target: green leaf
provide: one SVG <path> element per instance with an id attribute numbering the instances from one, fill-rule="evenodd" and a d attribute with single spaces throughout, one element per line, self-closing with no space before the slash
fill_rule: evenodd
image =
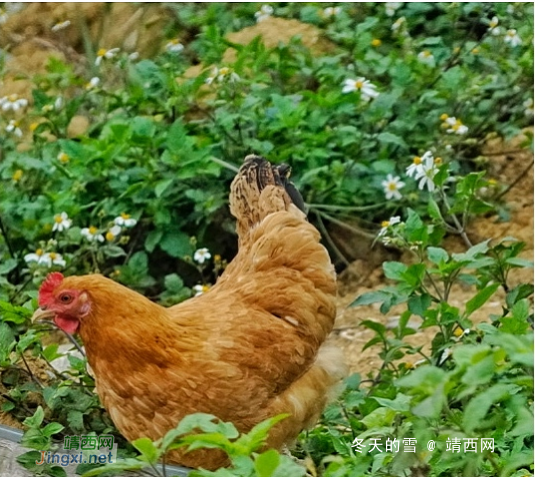
<path id="1" fill-rule="evenodd" d="M 64 429 L 64 426 L 56 422 L 54 422 L 47 424 L 42 430 L 43 435 L 47 437 L 49 437 L 60 432 Z"/>
<path id="2" fill-rule="evenodd" d="M 362 306 L 371 304 L 384 301 L 389 295 L 382 291 L 375 291 L 371 292 L 368 292 L 361 295 L 349 305 L 352 307 L 357 306 Z"/>
<path id="3" fill-rule="evenodd" d="M 8 321 L 17 324 L 21 324 L 31 317 L 31 311 L 26 308 L 12 305 L 8 302 L 0 301 L 0 319 L 6 322 Z"/>
<path id="4" fill-rule="evenodd" d="M 145 437 L 132 441 L 132 444 L 142 455 L 140 459 L 151 464 L 156 464 L 161 454 L 159 450 L 149 438 Z"/>
<path id="5" fill-rule="evenodd" d="M 160 241 L 163 236 L 163 231 L 159 230 L 154 230 L 150 232 L 149 232 L 146 238 L 145 243 L 145 248 L 147 252 L 152 253 L 157 245 L 158 245 Z"/>
<path id="6" fill-rule="evenodd" d="M 483 289 L 478 292 L 475 296 L 466 303 L 465 316 L 467 317 L 486 303 L 491 296 L 496 292 L 500 285 L 499 283 L 494 283 L 489 285 Z"/>
<path id="7" fill-rule="evenodd" d="M 33 416 L 31 417 L 26 418 L 23 422 L 24 425 L 29 427 L 32 428 L 39 428 L 41 425 L 43 421 L 44 417 L 44 411 L 42 407 L 38 406 Z"/>
<path id="8" fill-rule="evenodd" d="M 428 205 L 427 210 L 431 218 L 435 219 L 436 221 L 443 222 L 442 214 L 440 209 L 436 201 L 431 198 L 430 198 L 428 202 Z"/>
<path id="9" fill-rule="evenodd" d="M 533 261 L 531 260 L 525 259 L 518 257 L 512 257 L 507 259 L 506 258 L 506 263 L 513 265 L 517 267 L 528 268 L 533 268 Z"/>
<path id="10" fill-rule="evenodd" d="M 424 317 L 425 312 L 427 311 L 431 304 L 431 296 L 427 294 L 423 294 L 421 295 L 414 295 L 409 298 L 408 303 L 408 308 L 412 314 L 422 317 Z"/>
<path id="11" fill-rule="evenodd" d="M 7 323 L 0 323 L 0 363 L 6 361 L 16 344 L 15 339 L 15 334 L 11 328 Z"/>
<path id="12" fill-rule="evenodd" d="M 105 465 L 88 471 L 84 473 L 82 477 L 91 477 L 100 475 L 106 473 L 115 471 L 119 472 L 124 471 L 129 471 L 129 472 L 141 470 L 149 466 L 149 464 L 132 458 L 128 458 L 114 463 Z"/>
<path id="13" fill-rule="evenodd" d="M 67 477 L 67 475 L 66 471 L 63 467 L 57 466 L 52 466 L 48 468 L 47 473 L 49 475 L 52 477 Z"/>
<path id="14" fill-rule="evenodd" d="M 190 253 L 191 253 L 191 245 L 190 241 L 189 236 L 181 232 L 176 231 L 166 232 L 159 244 L 160 248 L 171 256 L 177 258 L 182 258 Z"/>
<path id="15" fill-rule="evenodd" d="M 386 277 L 393 280 L 400 281 L 404 280 L 403 274 L 408 268 L 404 263 L 398 262 L 390 261 L 392 262 L 383 262 L 383 269 Z"/>
<path id="16" fill-rule="evenodd" d="M 448 253 L 442 248 L 437 247 L 433 247 L 429 246 L 427 250 L 428 257 L 430 261 L 436 264 L 444 263 L 448 261 L 449 257 Z"/>
<path id="17" fill-rule="evenodd" d="M 391 399 L 381 398 L 373 396 L 371 397 L 374 399 L 382 406 L 393 410 L 399 412 L 404 412 L 409 411 L 410 407 L 411 398 L 403 393 L 399 393 L 393 400 Z"/>
<path id="18" fill-rule="evenodd" d="M 488 244 L 490 240 L 489 239 L 482 242 L 471 247 L 467 252 L 458 254 L 459 253 L 453 253 L 452 256 L 453 259 L 458 262 L 469 262 L 474 259 L 478 255 L 486 253 L 489 249 Z"/>
<path id="19" fill-rule="evenodd" d="M 261 454 L 255 459 L 254 466 L 257 473 L 258 477 L 272 477 L 280 462 L 280 455 L 273 449 L 271 449 Z"/>
<path id="20" fill-rule="evenodd" d="M 183 288 L 184 287 L 184 283 L 181 277 L 180 277 L 176 274 L 170 274 L 165 276 L 164 282 L 166 290 L 167 290 L 172 293 L 176 293 L 180 292 Z"/>
<path id="21" fill-rule="evenodd" d="M 162 195 L 167 189 L 174 181 L 173 177 L 172 179 L 167 179 L 160 182 L 154 187 L 156 197 L 158 198 L 162 196 Z"/>
<path id="22" fill-rule="evenodd" d="M 136 135 L 138 138 L 145 139 L 154 136 L 156 131 L 156 127 L 154 121 L 150 119 L 145 117 L 138 117 L 133 118 L 131 124 L 132 132 L 135 139 Z"/>
<path id="23" fill-rule="evenodd" d="M 405 141 L 400 137 L 394 134 L 388 132 L 385 132 L 378 134 L 377 138 L 380 143 L 383 144 L 391 144 L 402 147 L 403 148 L 407 148 L 407 145 Z"/>
<path id="24" fill-rule="evenodd" d="M 479 394 L 470 400 L 470 401 L 465 408 L 463 415 L 463 427 L 468 434 L 485 423 L 485 417 L 492 405 L 508 398 L 513 393 L 518 391 L 519 387 L 515 385 L 503 383 L 500 383 L 485 389 Z"/>

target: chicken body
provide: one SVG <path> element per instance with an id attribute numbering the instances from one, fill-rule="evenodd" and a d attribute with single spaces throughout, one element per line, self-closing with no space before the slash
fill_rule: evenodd
<path id="1" fill-rule="evenodd" d="M 327 252 L 319 242 L 320 234 L 293 203 L 274 167 L 261 158 L 248 157 L 233 183 L 231 193 L 231 210 L 238 220 L 239 252 L 215 285 L 207 293 L 166 309 L 125 287 L 99 275 L 66 278 L 54 289 L 54 297 L 66 290 L 82 290 L 89 298 L 92 310 L 81 319 L 79 331 L 86 348 L 87 357 L 96 377 L 97 392 L 118 429 L 129 440 L 145 437 L 159 439 L 189 413 L 206 412 L 233 423 L 244 433 L 264 419 L 283 413 L 291 414 L 272 429 L 266 446 L 278 449 L 294 440 L 302 429 L 312 425 L 319 416 L 334 384 L 341 379 L 345 368 L 339 350 L 321 347 L 332 328 L 335 317 L 335 274 Z M 199 450 L 187 453 L 180 449 L 171 452 L 167 460 L 190 467 L 214 469 L 227 464 L 225 454 L 215 450 Z"/>

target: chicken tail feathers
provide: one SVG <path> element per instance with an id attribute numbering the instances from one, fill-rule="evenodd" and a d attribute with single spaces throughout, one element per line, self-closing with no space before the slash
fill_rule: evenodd
<path id="1" fill-rule="evenodd" d="M 238 222 L 238 233 L 240 237 L 271 213 L 286 210 L 293 204 L 302 212 L 306 214 L 304 199 L 289 178 L 291 169 L 287 164 L 273 165 L 263 157 L 252 155 L 248 155 L 231 185 L 230 202 L 231 213 L 235 216 Z"/>

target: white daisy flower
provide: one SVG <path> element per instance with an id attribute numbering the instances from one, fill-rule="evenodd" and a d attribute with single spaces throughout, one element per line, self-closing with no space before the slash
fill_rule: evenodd
<path id="1" fill-rule="evenodd" d="M 322 15 L 323 16 L 327 18 L 334 17 L 340 14 L 341 12 L 341 8 L 339 7 L 328 7 L 323 10 Z"/>
<path id="2" fill-rule="evenodd" d="M 534 115 L 534 103 L 532 98 L 529 98 L 523 102 L 524 110 L 524 115 L 528 117 Z"/>
<path id="3" fill-rule="evenodd" d="M 131 61 L 134 61 L 138 59 L 139 57 L 139 53 L 137 52 L 133 52 L 128 55 L 128 59 Z"/>
<path id="4" fill-rule="evenodd" d="M 209 77 L 205 80 L 206 84 L 212 84 L 216 79 L 219 83 L 226 81 L 231 82 L 236 82 L 240 80 L 240 77 L 234 72 L 232 68 L 226 67 L 218 68 L 214 67 L 211 72 Z"/>
<path id="5" fill-rule="evenodd" d="M 11 94 L 11 95 L 0 98 L 0 106 L 2 110 L 6 112 L 10 111 L 17 112 L 23 109 L 28 105 L 28 101 L 24 98 L 19 98 L 18 94 Z"/>
<path id="6" fill-rule="evenodd" d="M 13 134 L 19 138 L 23 136 L 22 130 L 19 127 L 19 122 L 15 120 L 11 120 L 5 128 L 6 132 Z"/>
<path id="7" fill-rule="evenodd" d="M 515 47 L 521 45 L 522 41 L 520 37 L 518 36 L 517 31 L 516 29 L 508 29 L 506 33 L 504 39 L 504 41 L 510 45 L 511 47 Z"/>
<path id="8" fill-rule="evenodd" d="M 105 236 L 106 240 L 111 242 L 112 241 L 118 236 L 119 236 L 122 230 L 122 228 L 118 225 L 113 225 L 107 232 Z"/>
<path id="9" fill-rule="evenodd" d="M 66 29 L 67 28 L 71 25 L 71 21 L 69 20 L 65 20 L 67 21 L 60 22 L 55 24 L 51 29 L 54 33 L 55 32 Z"/>
<path id="10" fill-rule="evenodd" d="M 57 231 L 62 232 L 60 231 L 66 230 L 71 227 L 72 221 L 72 220 L 68 218 L 68 215 L 64 212 L 60 213 L 62 214 L 56 214 L 54 217 L 54 224 L 52 230 L 53 231 Z"/>
<path id="11" fill-rule="evenodd" d="M 128 227 L 132 227 L 136 225 L 137 221 L 137 220 L 133 218 L 132 219 L 130 215 L 125 213 L 121 213 L 120 216 L 116 217 L 114 220 L 114 224 L 120 226 Z"/>
<path id="12" fill-rule="evenodd" d="M 452 352 L 450 348 L 446 348 L 443 352 L 438 363 L 439 367 L 441 365 L 451 356 Z"/>
<path id="13" fill-rule="evenodd" d="M 449 133 L 454 133 L 460 135 L 466 134 L 468 131 L 468 127 L 463 124 L 461 120 L 454 117 L 449 117 L 445 120 L 445 124 L 451 126 L 445 131 Z"/>
<path id="14" fill-rule="evenodd" d="M 384 236 L 387 232 L 388 228 L 396 224 L 400 223 L 401 219 L 400 220 L 400 216 L 393 216 L 395 217 L 391 217 L 389 220 L 381 222 L 381 229 L 379 233 L 378 232 L 378 237 L 380 237 Z"/>
<path id="15" fill-rule="evenodd" d="M 417 175 L 423 167 L 423 162 L 427 159 L 428 155 L 432 157 L 432 153 L 428 150 L 422 157 L 416 156 L 413 158 L 413 162 L 406 169 L 406 175 L 410 177 L 412 177 L 416 174 Z"/>
<path id="16" fill-rule="evenodd" d="M 418 186 L 419 189 L 422 190 L 426 187 L 432 193 L 435 189 L 434 178 L 438 171 L 437 162 L 441 161 L 435 160 L 429 150 L 422 158 L 422 163 L 419 169 L 415 171 L 416 175 L 414 177 L 415 180 L 419 181 Z"/>
<path id="17" fill-rule="evenodd" d="M 120 48 L 113 48 L 108 50 L 103 48 L 100 48 L 97 53 L 97 57 L 95 61 L 95 65 L 100 65 L 103 59 L 112 59 L 120 50 Z"/>
<path id="18" fill-rule="evenodd" d="M 99 85 L 100 81 L 100 78 L 96 77 L 94 77 L 85 85 L 85 89 L 88 90 L 90 90 L 95 88 Z"/>
<path id="19" fill-rule="evenodd" d="M 255 13 L 255 17 L 258 23 L 265 20 L 270 17 L 273 13 L 273 8 L 269 5 L 263 5 L 258 12 Z"/>
<path id="20" fill-rule="evenodd" d="M 180 43 L 178 39 L 172 39 L 165 45 L 165 49 L 170 52 L 179 52 L 184 50 L 184 46 Z"/>
<path id="21" fill-rule="evenodd" d="M 65 164 L 69 162 L 70 160 L 70 159 L 69 155 L 64 152 L 60 152 L 57 157 L 57 158 L 61 163 Z"/>
<path id="22" fill-rule="evenodd" d="M 62 267 L 66 266 L 66 262 L 59 253 L 51 252 L 43 255 L 42 262 L 40 262 L 46 265 L 50 268 L 51 266 L 56 265 Z"/>
<path id="23" fill-rule="evenodd" d="M 386 2 L 385 5 L 385 11 L 386 15 L 390 17 L 394 16 L 395 13 L 398 8 L 402 6 L 403 2 Z"/>
<path id="24" fill-rule="evenodd" d="M 360 91 L 363 101 L 368 101 L 379 96 L 379 92 L 376 91 L 376 86 L 371 83 L 370 81 L 363 77 L 360 77 L 356 79 L 345 79 L 342 91 L 344 93 L 348 93 L 356 91 Z"/>
<path id="25" fill-rule="evenodd" d="M 210 286 L 208 285 L 198 285 L 200 284 L 193 286 L 193 290 L 196 292 L 194 296 L 196 297 L 201 295 L 207 292 L 210 288 Z"/>
<path id="26" fill-rule="evenodd" d="M 57 98 L 56 99 L 54 103 L 54 108 L 56 111 L 61 109 L 63 106 L 63 99 L 61 96 Z"/>
<path id="27" fill-rule="evenodd" d="M 494 36 L 497 36 L 501 34 L 501 28 L 497 25 L 499 24 L 499 20 L 495 15 L 490 21 L 489 23 L 488 32 Z"/>
<path id="28" fill-rule="evenodd" d="M 398 32 L 404 24 L 406 22 L 406 18 L 403 16 L 399 18 L 392 24 L 391 28 L 394 33 Z"/>
<path id="29" fill-rule="evenodd" d="M 85 237 L 89 242 L 97 241 L 100 242 L 104 242 L 104 237 L 102 234 L 98 233 L 98 228 L 93 226 L 91 226 L 87 228 L 83 228 L 81 231 L 81 235 Z"/>
<path id="30" fill-rule="evenodd" d="M 43 258 L 45 255 L 43 249 L 37 249 L 35 253 L 26 254 L 24 257 L 25 262 L 28 263 L 33 262 L 37 262 L 37 264 L 39 264 L 43 263 Z"/>
<path id="31" fill-rule="evenodd" d="M 429 50 L 425 50 L 420 52 L 417 56 L 419 62 L 426 65 L 431 66 L 435 66 L 435 60 L 433 55 Z"/>
<path id="32" fill-rule="evenodd" d="M 211 254 L 207 248 L 203 248 L 196 250 L 193 257 L 196 262 L 200 264 L 202 264 L 207 260 L 211 259 Z"/>
<path id="33" fill-rule="evenodd" d="M 404 184 L 397 175 L 395 178 L 392 174 L 388 174 L 386 180 L 382 181 L 382 185 L 387 200 L 393 199 L 398 200 L 402 198 L 402 196 L 399 190 L 404 187 Z"/>

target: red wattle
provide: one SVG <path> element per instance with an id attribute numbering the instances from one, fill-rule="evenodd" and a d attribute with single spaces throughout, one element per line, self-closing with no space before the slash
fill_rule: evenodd
<path id="1" fill-rule="evenodd" d="M 58 326 L 60 328 L 64 331 L 71 334 L 75 333 L 78 329 L 79 325 L 79 321 L 75 319 L 59 316 L 54 317 L 54 321 Z"/>

